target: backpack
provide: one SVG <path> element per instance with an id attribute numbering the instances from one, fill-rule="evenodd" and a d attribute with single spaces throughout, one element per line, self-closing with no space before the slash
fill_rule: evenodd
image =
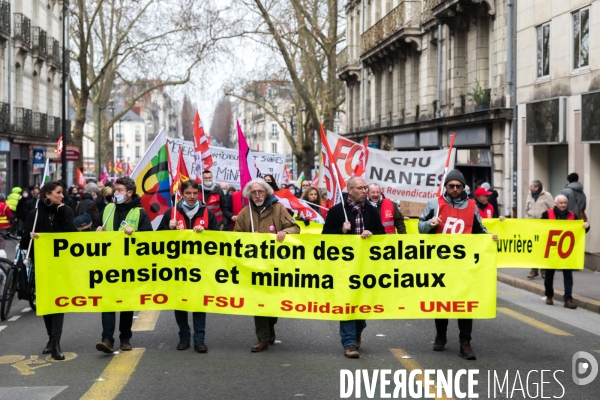
<path id="1" fill-rule="evenodd" d="M 92 225 L 93 223 L 91 215 L 87 211 L 89 202 L 93 200 L 86 199 L 83 206 L 82 213 L 76 217 L 75 216 L 74 222 L 76 227 L 78 231 L 91 230 Z"/>

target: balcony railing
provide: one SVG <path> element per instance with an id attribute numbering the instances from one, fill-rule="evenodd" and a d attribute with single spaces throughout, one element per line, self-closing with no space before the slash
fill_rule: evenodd
<path id="1" fill-rule="evenodd" d="M 10 34 L 10 4 L 8 1 L 4 0 L 0 0 L 0 31 L 1 31 L 6 34 Z"/>
<path id="2" fill-rule="evenodd" d="M 47 44 L 46 31 L 45 31 L 39 27 L 33 27 L 32 30 L 33 41 L 32 42 L 32 50 L 37 51 L 41 54 L 46 55 L 47 51 Z"/>
<path id="3" fill-rule="evenodd" d="M 16 132 L 23 134 L 32 134 L 32 110 L 24 108 L 15 108 L 16 118 Z"/>
<path id="4" fill-rule="evenodd" d="M 360 54 L 359 53 L 360 47 L 356 45 L 349 45 L 340 52 L 337 57 L 337 68 L 340 69 L 346 66 L 351 65 L 358 65 L 360 58 L 359 59 Z"/>
<path id="5" fill-rule="evenodd" d="M 422 20 L 424 22 L 428 21 L 433 18 L 433 16 L 432 9 L 441 3 L 444 0 L 425 0 L 425 3 L 423 7 Z"/>
<path id="6" fill-rule="evenodd" d="M 365 32 L 362 36 L 361 54 L 373 48 L 403 28 L 412 27 L 418 28 L 420 23 L 420 18 L 416 18 L 420 15 L 421 2 L 405 0 L 381 19 L 374 25 Z"/>
<path id="7" fill-rule="evenodd" d="M 28 47 L 31 46 L 31 34 L 30 19 L 23 14 L 19 13 L 15 13 L 14 16 L 15 21 L 15 25 L 14 29 L 15 33 L 14 36 L 15 40 L 19 40 L 27 45 Z"/>
<path id="8" fill-rule="evenodd" d="M 8 133 L 10 129 L 10 111 L 9 104 L 5 103 L 0 103 L 0 132 L 3 132 Z"/>
<path id="9" fill-rule="evenodd" d="M 47 115 L 39 112 L 33 112 L 33 135 L 40 137 L 47 137 Z"/>

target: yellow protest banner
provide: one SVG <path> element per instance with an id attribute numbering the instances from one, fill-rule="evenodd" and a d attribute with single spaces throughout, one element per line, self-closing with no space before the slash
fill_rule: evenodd
<path id="1" fill-rule="evenodd" d="M 38 313 L 176 309 L 217 313 L 331 320 L 425 318 L 494 318 L 496 303 L 496 246 L 490 235 L 378 235 L 363 239 L 356 235 L 287 235 L 283 243 L 276 242 L 275 235 L 206 231 L 199 234 L 192 231 L 162 231 L 158 232 L 136 232 L 130 237 L 120 232 L 51 234 L 41 234 L 35 243 L 35 257 Z"/>
<path id="2" fill-rule="evenodd" d="M 483 222 L 489 232 L 497 234 L 499 239 L 497 244 L 498 258 L 498 268 L 525 268 L 562 269 L 583 269 L 585 254 L 585 232 L 582 221 L 551 220 L 507 219 L 503 221 L 496 219 L 484 219 Z"/>

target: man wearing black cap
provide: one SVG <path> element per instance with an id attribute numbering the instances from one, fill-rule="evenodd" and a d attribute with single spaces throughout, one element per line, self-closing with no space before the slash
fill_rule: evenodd
<path id="1" fill-rule="evenodd" d="M 567 185 L 564 190 L 560 193 L 567 197 L 568 202 L 567 209 L 573 212 L 578 219 L 582 219 L 585 221 L 588 220 L 581 215 L 585 215 L 586 203 L 586 196 L 583 190 L 582 184 L 578 182 L 579 178 L 578 173 L 572 173 L 567 176 Z"/>
<path id="2" fill-rule="evenodd" d="M 445 191 L 443 197 L 433 199 L 428 202 L 419 220 L 418 227 L 420 233 L 425 234 L 443 233 L 458 234 L 490 234 L 482 223 L 475 201 L 469 199 L 464 189 L 466 185 L 464 177 L 460 171 L 452 170 L 446 176 L 444 183 Z M 476 356 L 470 345 L 473 319 L 458 319 L 459 328 L 460 356 L 468 360 L 475 360 Z M 442 351 L 447 342 L 446 333 L 449 319 L 435 319 L 437 333 L 433 347 L 433 351 Z M 457 220 L 462 220 L 463 224 L 451 223 Z M 497 242 L 497 234 L 492 237 Z M 439 209 L 438 217 L 435 213 Z"/>

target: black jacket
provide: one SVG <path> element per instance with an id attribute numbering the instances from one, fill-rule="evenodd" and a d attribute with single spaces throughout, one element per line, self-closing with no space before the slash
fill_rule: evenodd
<path id="1" fill-rule="evenodd" d="M 215 215 L 209 210 L 201 203 L 199 208 L 193 218 L 189 219 L 183 208 L 183 199 L 177 204 L 176 208 L 183 216 L 186 223 L 186 229 L 193 229 L 194 223 L 198 218 L 202 218 L 208 212 L 208 230 L 219 230 Z M 165 230 L 169 230 L 169 223 L 173 216 L 172 213 L 172 208 L 169 208 L 164 214 L 157 231 Z"/>
<path id="2" fill-rule="evenodd" d="M 150 220 L 147 214 L 141 205 L 140 196 L 135 193 L 130 201 L 122 204 L 117 204 L 114 212 L 111 217 L 113 221 L 113 230 L 115 231 L 119 230 L 121 222 L 125 220 L 127 215 L 132 208 L 142 208 L 140 211 L 140 220 L 138 223 L 138 227 L 137 231 L 154 231 Z M 103 225 L 103 213 L 100 213 L 94 225 L 94 229 Z"/>
<path id="3" fill-rule="evenodd" d="M 493 214 L 493 218 L 498 218 L 499 216 L 499 212 L 498 199 L 499 195 L 497 191 L 495 190 L 491 190 L 491 194 L 488 198 L 488 203 L 492 205 L 494 211 Z"/>
<path id="4" fill-rule="evenodd" d="M 356 226 L 354 215 L 346 200 L 346 196 L 344 196 L 344 201 L 333 206 L 328 212 L 322 232 L 322 234 L 344 234 L 342 228 L 345 218 L 343 208 L 345 208 L 348 219 L 351 224 L 351 229 L 345 234 L 354 234 Z M 366 200 L 363 210 L 363 216 L 364 230 L 367 230 L 374 234 L 385 234 L 385 230 L 382 224 L 377 208 L 374 207 Z"/>
<path id="5" fill-rule="evenodd" d="M 30 240 L 30 232 L 45 233 L 78 232 L 74 222 L 74 215 L 72 210 L 68 207 L 64 205 L 57 209 L 55 205 L 48 207 L 41 200 L 38 209 L 38 215 L 36 225 L 34 230 L 34 221 L 36 213 L 35 209 L 31 211 L 28 215 L 24 226 L 20 244 L 21 249 L 25 250 L 28 248 Z M 34 246 L 32 244 L 32 253 Z"/>
<path id="6" fill-rule="evenodd" d="M 28 197 L 29 198 L 22 197 L 18 202 L 14 216 L 20 220 L 26 220 L 27 217 L 30 210 L 28 206 L 30 198 Z"/>
<path id="7" fill-rule="evenodd" d="M 99 214 L 99 212 L 96 203 L 93 199 L 92 195 L 88 193 L 84 193 L 81 200 L 78 204 L 75 209 L 75 216 L 78 216 L 82 214 L 85 203 L 86 200 L 90 200 L 89 201 L 87 209 L 87 213 L 91 215 L 92 221 L 96 220 Z"/>

